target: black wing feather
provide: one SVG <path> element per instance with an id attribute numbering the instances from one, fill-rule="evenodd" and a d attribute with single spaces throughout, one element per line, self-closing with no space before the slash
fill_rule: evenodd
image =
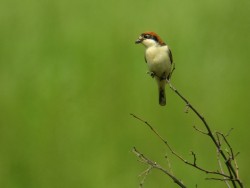
<path id="1" fill-rule="evenodd" d="M 170 59 L 172 65 L 173 62 L 173 57 L 170 49 L 169 48 L 168 52 Z"/>

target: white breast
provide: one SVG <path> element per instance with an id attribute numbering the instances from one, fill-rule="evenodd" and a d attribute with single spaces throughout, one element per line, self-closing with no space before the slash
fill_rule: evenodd
<path id="1" fill-rule="evenodd" d="M 159 76 L 160 76 L 165 72 L 167 77 L 171 70 L 171 64 L 169 55 L 168 50 L 169 50 L 167 46 L 153 46 L 148 48 L 147 48 L 145 52 L 145 55 L 147 62 L 149 70 L 149 71 L 153 72 Z"/>

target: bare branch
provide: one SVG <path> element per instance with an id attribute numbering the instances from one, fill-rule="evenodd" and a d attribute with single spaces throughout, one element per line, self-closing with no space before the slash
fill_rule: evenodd
<path id="1" fill-rule="evenodd" d="M 240 179 L 239 174 L 239 169 L 236 158 L 236 157 L 241 153 L 237 152 L 234 157 L 234 164 L 236 169 L 237 179 Z"/>
<path id="2" fill-rule="evenodd" d="M 216 132 L 216 134 L 221 136 L 227 145 L 230 150 L 230 153 L 229 151 L 225 151 L 228 153 L 229 157 L 228 162 L 230 162 L 230 160 L 234 161 L 234 164 L 236 172 L 236 179 L 239 179 L 239 173 L 238 169 L 239 171 L 238 165 L 236 160 L 236 156 L 240 153 L 238 151 L 235 155 L 232 148 L 226 137 L 228 137 L 231 132 L 232 132 L 233 128 L 231 129 L 230 129 L 228 133 L 226 135 L 222 134 L 224 133 Z"/>
<path id="3" fill-rule="evenodd" d="M 226 137 L 223 133 L 217 132 L 215 133 L 218 134 L 223 138 L 223 139 L 229 148 L 230 149 L 230 153 L 229 154 L 232 159 L 233 161 L 234 159 L 234 155 L 233 150 L 231 146 L 227 140 Z M 229 134 L 230 133 L 226 134 L 229 135 Z"/>
<path id="4" fill-rule="evenodd" d="M 191 153 L 194 159 L 193 164 L 195 166 L 196 166 L 196 162 L 197 158 L 196 160 L 196 155 L 192 150 Z"/>
<path id="5" fill-rule="evenodd" d="M 165 158 L 167 161 L 167 165 L 168 163 L 169 170 L 171 174 L 174 174 L 172 170 L 171 164 L 169 159 L 167 155 L 166 154 Z"/>
<path id="6" fill-rule="evenodd" d="M 178 185 L 180 186 L 178 187 L 186 188 L 186 186 L 179 180 L 174 176 L 167 170 L 162 167 L 155 162 L 153 162 L 153 161 L 149 159 L 141 153 L 134 147 L 132 151 L 134 152 L 132 153 L 136 153 L 135 154 L 141 161 L 142 162 L 151 166 L 151 169 L 149 171 L 153 168 L 157 169 L 163 172 L 169 176 L 174 182 L 175 183 Z M 140 185 L 142 185 L 141 183 Z M 147 170 L 146 171 L 147 173 Z"/>
<path id="7" fill-rule="evenodd" d="M 231 128 L 225 136 L 226 137 L 228 137 L 231 133 L 233 130 L 233 128 Z"/>
<path id="8" fill-rule="evenodd" d="M 230 181 L 234 188 L 238 185 L 243 188 L 243 184 L 239 178 L 238 171 L 238 166 L 235 158 L 238 153 L 234 156 L 233 150 L 231 146 L 227 140 L 226 137 L 231 133 L 232 129 L 225 135 L 221 133 L 217 132 L 213 133 L 210 127 L 205 119 L 183 95 L 172 85 L 170 81 L 166 79 L 172 91 L 173 91 L 185 102 L 186 108 L 185 113 L 190 109 L 195 113 L 202 122 L 205 127 L 206 131 L 201 130 L 193 126 L 196 131 L 201 133 L 207 136 L 211 139 L 217 150 L 217 154 L 218 162 L 220 167 L 220 171 L 210 171 L 203 168 L 197 165 L 197 159 L 195 153 L 191 152 L 193 158 L 193 162 L 190 162 L 184 159 L 182 156 L 175 152 L 169 144 L 167 140 L 162 137 L 156 130 L 153 126 L 146 121 L 133 114 L 129 114 L 139 120 L 148 126 L 153 133 L 164 143 L 171 152 L 176 157 L 186 164 L 208 174 L 212 174 L 221 176 L 221 178 L 207 178 L 210 179 L 219 180 L 224 181 L 229 188 L 230 186 L 228 182 Z M 153 163 L 137 151 L 141 159 L 144 158 L 144 162 L 151 165 L 154 168 L 160 169 L 167 174 L 171 174 L 167 171 L 163 170 L 155 163 Z M 227 168 L 228 174 L 225 173 L 222 167 L 220 156 L 221 156 Z M 230 151 L 224 150 L 221 149 L 222 141 L 224 141 L 228 147 Z M 232 160 L 235 163 L 232 166 Z M 173 68 L 172 72 L 175 70 Z M 134 148 L 135 152 L 137 150 Z M 153 75 L 156 76 L 158 75 Z M 227 155 L 228 152 L 228 157 Z"/>
<path id="9" fill-rule="evenodd" d="M 207 170 L 199 166 L 198 165 L 188 161 L 185 159 L 180 155 L 172 149 L 172 148 L 167 141 L 168 140 L 163 139 L 163 138 L 155 129 L 155 128 L 146 121 L 133 114 L 130 114 L 130 115 L 139 120 L 148 126 L 152 131 L 167 147 L 169 149 L 173 155 L 180 159 L 180 160 L 186 164 L 191 166 L 195 168 L 208 174 L 214 174 L 222 176 L 229 178 L 231 177 L 225 174 L 219 173 L 221 172 Z"/>
<path id="10" fill-rule="evenodd" d="M 230 179 L 236 179 L 236 181 L 231 181 L 234 187 L 236 187 L 235 182 L 237 182 L 240 187 L 243 188 L 243 184 L 240 179 L 236 178 L 238 177 L 237 173 L 235 169 L 232 165 L 230 159 L 229 161 L 225 153 L 220 148 L 220 143 L 217 141 L 210 128 L 204 117 L 198 112 L 184 96 L 173 86 L 169 80 L 165 80 L 168 82 L 169 86 L 185 103 L 199 118 L 203 123 L 208 132 L 207 134 L 211 139 L 220 153 L 226 163 L 227 168 L 230 175 Z M 225 138 L 225 136 L 223 135 L 224 138 L 223 138 L 229 147 L 232 155 L 233 155 L 231 148 L 231 147 Z M 228 135 L 230 133 L 229 131 Z"/>
<path id="11" fill-rule="evenodd" d="M 217 150 L 217 159 L 220 169 L 221 173 L 224 174 L 225 174 L 221 163 L 220 157 L 220 153 L 218 149 Z M 232 188 L 231 187 L 228 181 L 226 181 L 226 179 L 229 179 L 224 177 L 223 179 L 225 179 L 225 181 L 224 181 L 226 184 L 228 188 Z"/>
<path id="12" fill-rule="evenodd" d="M 199 129 L 195 126 L 193 126 L 194 129 L 199 132 L 205 135 L 208 135 L 208 133 Z"/>
<path id="13" fill-rule="evenodd" d="M 204 178 L 207 180 L 212 180 L 225 181 L 239 181 L 235 179 L 233 179 L 227 178 L 229 179 L 225 178 L 226 179 L 222 178 L 224 179 L 220 178 Z"/>
<path id="14" fill-rule="evenodd" d="M 164 140 L 156 130 L 146 121 L 131 113 L 130 115 L 144 123 L 156 134 L 159 139 L 160 137 L 160 140 L 164 142 L 170 149 L 172 152 L 172 150 L 168 144 L 166 140 Z"/>
<path id="15" fill-rule="evenodd" d="M 140 183 L 140 187 L 142 188 L 146 179 L 146 178 L 150 172 L 153 168 L 153 167 L 149 165 L 149 167 L 143 172 L 138 176 L 143 176 L 143 177 Z"/>

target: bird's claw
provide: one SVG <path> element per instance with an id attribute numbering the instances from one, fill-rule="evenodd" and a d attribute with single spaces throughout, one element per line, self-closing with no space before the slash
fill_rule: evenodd
<path id="1" fill-rule="evenodd" d="M 155 73 L 150 71 L 148 71 L 147 74 L 149 74 L 153 79 L 155 77 Z"/>

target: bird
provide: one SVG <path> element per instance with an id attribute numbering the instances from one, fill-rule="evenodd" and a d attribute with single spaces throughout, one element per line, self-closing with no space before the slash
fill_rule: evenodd
<path id="1" fill-rule="evenodd" d="M 161 39 L 159 35 L 154 32 L 150 31 L 151 32 L 145 32 L 141 34 L 135 42 L 137 44 L 141 44 L 145 46 L 145 55 L 144 53 L 145 62 L 147 63 L 149 72 L 148 72 L 156 81 L 158 86 L 159 98 L 159 103 L 162 107 L 166 105 L 166 98 L 165 89 L 167 82 L 168 79 L 169 81 L 173 70 L 173 59 L 171 51 L 167 44 Z"/>

